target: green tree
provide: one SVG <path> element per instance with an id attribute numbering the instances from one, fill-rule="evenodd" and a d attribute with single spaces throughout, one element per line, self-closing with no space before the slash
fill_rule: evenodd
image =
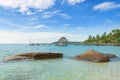
<path id="1" fill-rule="evenodd" d="M 99 40 L 100 39 L 100 35 L 97 34 L 96 39 Z"/>
<path id="2" fill-rule="evenodd" d="M 92 41 L 93 39 L 94 38 L 90 35 L 89 34 L 88 40 Z"/>
<path id="3" fill-rule="evenodd" d="M 96 43 L 94 44 L 98 43 L 96 44 L 107 43 L 113 43 L 120 44 L 120 29 L 116 29 L 112 30 L 108 35 L 105 31 L 101 36 L 98 34 L 95 36 L 96 37 L 89 35 L 88 39 L 85 41 L 83 42 L 88 43 Z"/>

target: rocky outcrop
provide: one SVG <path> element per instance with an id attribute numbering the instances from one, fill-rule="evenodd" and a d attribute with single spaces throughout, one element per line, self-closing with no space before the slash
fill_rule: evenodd
<path id="1" fill-rule="evenodd" d="M 106 55 L 110 58 L 116 58 L 117 56 L 113 54 L 109 53 L 107 54 L 103 54 Z"/>
<path id="2" fill-rule="evenodd" d="M 105 54 L 92 50 L 90 50 L 80 55 L 73 57 L 75 59 L 79 60 L 83 60 L 95 62 L 106 62 L 110 61 L 110 57 L 111 58 L 117 57 L 113 54 Z"/>
<path id="3" fill-rule="evenodd" d="M 2 60 L 4 62 L 16 60 L 20 60 L 31 59 L 49 59 L 58 58 L 62 58 L 63 56 L 63 54 L 61 53 L 57 53 L 43 52 L 30 52 L 32 53 L 27 53 L 19 54 L 7 57 Z"/>

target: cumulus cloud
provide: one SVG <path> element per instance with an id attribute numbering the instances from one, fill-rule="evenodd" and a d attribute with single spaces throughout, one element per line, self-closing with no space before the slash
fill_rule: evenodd
<path id="1" fill-rule="evenodd" d="M 93 7 L 94 10 L 98 10 L 103 11 L 109 10 L 117 8 L 120 8 L 120 4 L 118 4 L 114 2 L 105 2 L 98 4 Z"/>
<path id="2" fill-rule="evenodd" d="M 51 7 L 55 4 L 55 0 L 0 0 L 0 6 L 1 6 L 5 8 L 12 8 L 17 10 L 23 14 L 25 14 L 30 15 L 34 13 L 30 10 L 32 9 L 40 11 L 47 9 Z"/>
<path id="3" fill-rule="evenodd" d="M 67 0 L 67 3 L 71 5 L 75 5 L 75 4 L 84 2 L 86 0 Z M 62 3 L 64 3 L 66 1 L 64 0 Z"/>
<path id="4" fill-rule="evenodd" d="M 31 42 L 48 43 L 50 43 L 56 41 L 62 36 L 64 36 L 70 39 L 71 40 L 79 40 L 84 37 L 82 35 L 78 35 L 67 33 L 52 32 L 28 32 L 30 33 L 26 32 L 14 31 L 0 31 L 0 37 L 3 37 L 0 39 L 0 43 L 29 43 L 30 38 L 31 40 Z"/>

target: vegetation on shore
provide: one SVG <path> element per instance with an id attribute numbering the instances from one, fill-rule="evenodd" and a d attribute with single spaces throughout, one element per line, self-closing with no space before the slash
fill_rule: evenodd
<path id="1" fill-rule="evenodd" d="M 120 29 L 115 29 L 113 30 L 109 33 L 107 34 L 105 31 L 102 35 L 96 34 L 98 35 L 94 36 L 89 35 L 88 39 L 83 42 L 86 44 L 120 44 Z"/>
<path id="2" fill-rule="evenodd" d="M 67 44 L 72 44 L 81 45 L 79 44 L 86 45 L 107 45 L 116 46 L 120 46 L 120 29 L 115 29 L 113 30 L 109 33 L 108 34 L 105 32 L 101 35 L 97 34 L 96 36 L 89 35 L 88 39 L 82 42 L 71 41 L 67 40 Z M 54 44 L 58 44 L 61 40 L 60 38 L 58 41 L 51 43 Z"/>

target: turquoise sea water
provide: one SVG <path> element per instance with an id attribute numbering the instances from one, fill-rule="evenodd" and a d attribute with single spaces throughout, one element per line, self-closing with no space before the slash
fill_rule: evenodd
<path id="1" fill-rule="evenodd" d="M 28 44 L 23 45 L 1 44 L 0 47 L 0 59 L 4 58 L 4 57 L 20 53 L 33 52 L 60 52 L 64 54 L 64 58 L 60 59 L 54 59 L 36 60 L 31 60 L 17 61 L 13 61 L 5 63 L 0 62 L 0 80 L 120 80 L 120 59 L 114 59 L 107 63 L 97 63 L 81 61 L 74 60 L 70 58 L 79 54 L 81 54 L 85 52 L 90 49 L 93 49 L 100 52 L 107 53 L 113 53 L 120 57 L 120 47 L 114 46 L 96 46 L 78 45 L 59 46 L 50 45 L 46 45 L 32 46 L 26 45 Z"/>

